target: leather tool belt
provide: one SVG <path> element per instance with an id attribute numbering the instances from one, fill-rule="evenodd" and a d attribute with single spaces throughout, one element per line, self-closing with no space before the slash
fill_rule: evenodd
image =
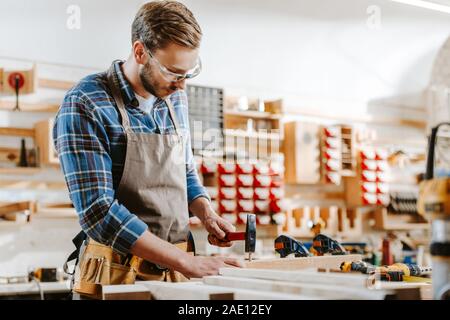
<path id="1" fill-rule="evenodd" d="M 64 270 L 68 273 L 74 276 L 74 282 L 73 291 L 87 297 L 101 300 L 102 294 L 102 285 L 127 284 L 134 284 L 136 279 L 143 280 L 152 280 L 172 282 L 180 282 L 189 280 L 180 273 L 176 271 L 160 266 L 133 255 L 125 256 L 113 251 L 112 248 L 99 243 L 82 235 L 78 234 L 73 240 L 77 248 L 69 257 L 64 266 Z M 188 252 L 192 250 L 191 246 L 186 242 L 182 242 L 174 245 L 182 250 Z M 75 270 L 72 274 L 67 271 L 67 262 L 77 259 L 75 266 Z M 81 250 L 83 242 L 87 240 L 87 244 L 82 253 Z M 79 267 L 78 264 L 78 256 L 79 258 Z"/>

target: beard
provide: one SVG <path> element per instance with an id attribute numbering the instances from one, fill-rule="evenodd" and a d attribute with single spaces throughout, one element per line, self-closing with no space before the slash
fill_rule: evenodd
<path id="1" fill-rule="evenodd" d="M 139 77 L 144 88 L 148 92 L 154 96 L 163 99 L 165 98 L 173 92 L 177 90 L 177 88 L 171 84 L 169 88 L 164 88 L 162 84 L 156 80 L 155 81 L 156 77 L 152 73 L 153 69 L 148 61 L 147 63 L 140 68 L 139 73 Z"/>

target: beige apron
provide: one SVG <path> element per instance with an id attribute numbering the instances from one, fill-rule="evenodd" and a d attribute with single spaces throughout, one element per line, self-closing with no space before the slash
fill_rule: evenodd
<path id="1" fill-rule="evenodd" d="M 176 245 L 184 250 L 189 252 L 186 241 L 189 234 L 189 223 L 184 142 L 172 103 L 169 99 L 165 100 L 176 134 L 136 133 L 132 131 L 129 118 L 122 97 L 118 80 L 114 74 L 114 63 L 107 72 L 108 84 L 119 111 L 126 136 L 126 157 L 122 177 L 116 192 L 116 199 L 132 213 L 136 215 L 148 225 L 149 231 L 156 235 L 160 238 Z M 75 283 L 74 291 L 93 296 L 98 296 L 98 284 L 108 284 L 100 280 L 105 279 L 113 284 L 126 283 L 133 283 L 136 276 L 143 280 L 182 281 L 188 280 L 181 273 L 158 266 L 135 256 L 131 260 L 128 270 L 124 270 L 113 279 L 110 275 L 102 276 L 99 270 L 108 266 L 106 273 L 113 274 L 109 269 L 112 265 L 121 270 L 120 262 L 121 258 L 108 247 L 89 239 L 87 246 L 80 260 L 80 275 Z M 93 290 L 93 286 L 97 287 L 97 291 Z"/>

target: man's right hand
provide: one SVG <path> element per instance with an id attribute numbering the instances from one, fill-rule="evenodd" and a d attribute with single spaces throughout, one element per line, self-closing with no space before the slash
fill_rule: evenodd
<path id="1" fill-rule="evenodd" d="M 228 257 L 224 257 L 218 256 L 214 257 L 190 256 L 189 255 L 190 259 L 187 259 L 185 267 L 178 271 L 187 277 L 192 278 L 200 278 L 204 276 L 219 275 L 219 268 L 230 267 L 243 267 L 244 265 L 243 261 L 240 259 Z"/>
<path id="2" fill-rule="evenodd" d="M 210 275 L 218 275 L 219 268 L 228 267 L 243 267 L 243 260 L 229 257 L 210 257 L 194 256 L 183 251 L 168 242 L 161 239 L 147 230 L 139 237 L 130 250 L 132 254 L 154 263 L 180 272 L 188 277 L 197 278 Z"/>

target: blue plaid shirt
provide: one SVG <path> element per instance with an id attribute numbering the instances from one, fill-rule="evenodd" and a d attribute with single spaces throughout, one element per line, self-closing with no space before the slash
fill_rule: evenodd
<path id="1" fill-rule="evenodd" d="M 118 202 L 115 195 L 123 171 L 126 148 L 126 137 L 120 121 L 118 111 L 107 84 L 106 72 L 86 76 L 66 94 L 55 120 L 53 131 L 54 142 L 72 201 L 79 216 L 80 225 L 89 237 L 96 241 L 113 247 L 114 250 L 124 254 L 128 253 L 130 248 L 148 227 L 143 221 Z M 145 113 L 139 108 L 139 104 L 131 87 L 120 68 L 122 62 L 115 61 L 115 71 L 120 83 L 122 94 L 130 120 L 132 131 L 161 134 L 174 133 L 175 131 L 165 102 L 158 97 L 150 114 Z M 186 170 L 187 194 L 189 203 L 201 196 L 209 198 L 198 177 L 190 144 L 187 97 L 184 91 L 177 91 L 169 96 L 180 124 L 182 134 L 186 136 Z M 161 199 L 161 201 L 168 201 L 171 199 Z"/>

